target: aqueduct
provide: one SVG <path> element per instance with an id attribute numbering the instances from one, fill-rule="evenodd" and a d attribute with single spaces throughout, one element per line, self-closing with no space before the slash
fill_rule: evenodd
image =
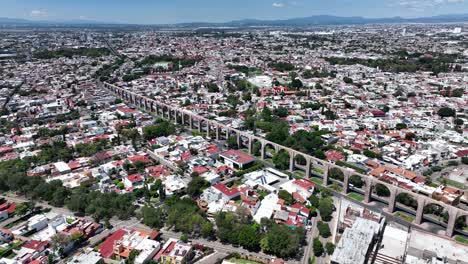
<path id="1" fill-rule="evenodd" d="M 262 160 L 268 158 L 267 147 L 276 153 L 280 151 L 284 151 L 290 156 L 289 167 L 289 171 L 292 172 L 296 169 L 304 171 L 307 178 L 311 177 L 311 173 L 321 177 L 325 185 L 331 180 L 340 182 L 342 186 L 342 193 L 347 194 L 350 188 L 349 183 L 351 177 L 361 179 L 364 187 L 364 202 L 369 203 L 373 195 L 372 190 L 377 184 L 385 186 L 391 192 L 386 203 L 388 203 L 387 212 L 392 213 L 396 210 L 397 204 L 397 196 L 403 193 L 406 193 L 414 197 L 417 202 L 415 224 L 421 224 L 424 217 L 424 207 L 429 204 L 437 204 L 446 210 L 449 216 L 446 231 L 446 236 L 452 237 L 455 230 L 455 223 L 458 218 L 468 216 L 468 211 L 456 207 L 433 199 L 429 197 L 416 193 L 411 192 L 398 186 L 393 185 L 370 176 L 359 173 L 351 169 L 339 166 L 329 162 L 267 140 L 247 132 L 236 129 L 219 122 L 198 115 L 184 109 L 169 105 L 108 83 L 103 83 L 104 87 L 111 91 L 117 96 L 147 111 L 156 113 L 159 115 L 182 125 L 188 125 L 192 129 L 198 129 L 199 132 L 209 135 L 211 130 L 215 131 L 216 139 L 221 139 L 225 133 L 225 140 L 231 136 L 235 136 L 239 147 L 246 145 L 250 154 L 253 154 L 253 144 L 260 141 L 260 157 Z M 341 172 L 339 179 L 329 179 L 329 173 L 338 170 Z M 301 156 L 305 161 L 305 165 L 298 165 L 295 158 Z"/>

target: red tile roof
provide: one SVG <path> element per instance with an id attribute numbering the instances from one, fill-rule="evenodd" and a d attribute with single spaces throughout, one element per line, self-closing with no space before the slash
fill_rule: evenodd
<path id="1" fill-rule="evenodd" d="M 326 157 L 327 160 L 333 161 L 337 161 L 344 160 L 345 158 L 345 156 L 339 152 L 338 152 L 334 150 L 329 150 L 324 153 Z"/>
<path id="2" fill-rule="evenodd" d="M 457 156 L 461 157 L 468 156 L 468 149 L 464 150 L 460 150 L 455 153 Z"/>
<path id="3" fill-rule="evenodd" d="M 308 190 L 315 187 L 315 183 L 307 179 L 298 179 L 293 182 L 294 184 L 307 190 Z"/>
<path id="4" fill-rule="evenodd" d="M 200 175 L 208 171 L 209 171 L 206 167 L 200 166 L 195 166 L 193 169 L 193 171 L 198 173 Z"/>
<path id="5" fill-rule="evenodd" d="M 106 258 L 110 258 L 112 256 L 113 252 L 114 242 L 119 240 L 123 238 L 122 237 L 128 233 L 126 230 L 120 229 L 119 229 L 110 236 L 101 244 L 99 248 L 99 252 L 101 253 L 102 257 Z"/>
<path id="6" fill-rule="evenodd" d="M 213 187 L 221 192 L 225 195 L 229 197 L 233 197 L 238 195 L 240 194 L 238 189 L 236 188 L 231 189 L 229 188 L 225 185 L 221 183 L 219 183 L 214 185 L 213 186 Z"/>
<path id="7" fill-rule="evenodd" d="M 128 107 L 118 107 L 117 110 L 124 113 L 133 113 L 137 111 Z"/>
<path id="8" fill-rule="evenodd" d="M 149 158 L 145 155 L 135 155 L 128 157 L 128 160 L 132 163 L 139 161 L 143 162 L 148 163 L 150 162 Z"/>
<path id="9" fill-rule="evenodd" d="M 237 150 L 231 149 L 229 150 L 224 152 L 220 154 L 222 156 L 229 159 L 234 161 L 237 163 L 242 164 L 246 164 L 255 161 L 255 159 L 251 156 L 242 152 L 241 152 Z"/>
<path id="10" fill-rule="evenodd" d="M 34 250 L 39 250 L 47 246 L 50 243 L 47 241 L 30 240 L 28 241 L 22 245 L 22 247 Z"/>
<path id="11" fill-rule="evenodd" d="M 132 175 L 128 175 L 127 178 L 130 182 L 134 183 L 138 182 L 143 181 L 143 177 L 139 174 L 134 174 Z"/>

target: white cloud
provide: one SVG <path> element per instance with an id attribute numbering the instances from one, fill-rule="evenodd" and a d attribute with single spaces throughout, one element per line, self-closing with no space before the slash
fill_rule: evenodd
<path id="1" fill-rule="evenodd" d="M 462 3 L 466 0 L 392 0 L 392 2 L 388 5 L 391 7 L 400 7 L 408 9 L 414 11 L 422 11 L 433 8 L 439 6 L 450 4 Z"/>
<path id="2" fill-rule="evenodd" d="M 278 8 L 283 8 L 287 6 L 283 3 L 276 3 L 276 2 L 272 4 L 273 7 Z"/>
<path id="3" fill-rule="evenodd" d="M 34 18 L 44 18 L 48 16 L 47 12 L 46 10 L 42 10 L 36 9 L 38 10 L 33 10 L 30 12 L 30 16 Z"/>

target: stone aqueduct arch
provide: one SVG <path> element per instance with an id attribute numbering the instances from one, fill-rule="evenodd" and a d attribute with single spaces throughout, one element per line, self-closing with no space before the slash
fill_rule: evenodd
<path id="1" fill-rule="evenodd" d="M 420 224 L 424 216 L 424 207 L 428 204 L 437 204 L 443 207 L 449 213 L 449 219 L 447 224 L 446 235 L 450 237 L 454 234 L 455 221 L 459 218 L 468 216 L 468 211 L 456 207 L 433 199 L 423 195 L 411 192 L 405 189 L 354 171 L 317 158 L 290 148 L 272 142 L 265 139 L 225 125 L 195 114 L 186 110 L 171 106 L 124 89 L 108 83 L 104 83 L 104 87 L 108 89 L 123 99 L 148 111 L 155 112 L 162 116 L 166 116 L 178 123 L 177 116 L 181 116 L 181 124 L 187 124 L 193 130 L 196 126 L 200 132 L 204 132 L 203 128 L 206 127 L 206 134 L 213 128 L 216 132 L 216 138 L 221 139 L 224 130 L 227 137 L 233 133 L 238 139 L 238 145 L 242 144 L 241 139 L 245 140 L 251 155 L 254 142 L 261 142 L 261 159 L 265 159 L 266 146 L 272 146 L 276 153 L 281 150 L 288 152 L 290 159 L 289 169 L 292 173 L 295 169 L 305 170 L 306 177 L 310 177 L 312 168 L 317 168 L 323 171 L 322 176 L 324 183 L 328 183 L 329 173 L 330 169 L 335 168 L 340 169 L 343 173 L 343 194 L 348 193 L 350 176 L 359 177 L 363 180 L 364 194 L 364 202 L 369 203 L 372 198 L 372 190 L 377 184 L 381 184 L 387 187 L 390 191 L 388 202 L 387 212 L 392 213 L 395 211 L 397 194 L 406 193 L 416 198 L 418 204 L 416 212 L 415 224 Z M 298 155 L 305 158 L 306 162 L 305 166 L 297 166 L 295 159 Z"/>

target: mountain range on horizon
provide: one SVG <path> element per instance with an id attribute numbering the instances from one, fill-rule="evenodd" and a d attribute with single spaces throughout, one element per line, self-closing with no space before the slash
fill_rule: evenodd
<path id="1" fill-rule="evenodd" d="M 152 24 L 149 26 L 170 26 L 193 27 L 238 27 L 261 26 L 270 26 L 274 27 L 289 26 L 303 26 L 324 25 L 369 24 L 400 23 L 459 23 L 468 22 L 468 13 L 464 14 L 452 14 L 413 18 L 394 17 L 382 18 L 367 18 L 359 16 L 345 17 L 329 15 L 317 15 L 313 16 L 284 19 L 271 20 L 249 19 L 235 20 L 227 22 L 188 22 L 172 24 Z M 138 24 L 122 23 L 104 22 L 88 20 L 32 20 L 17 18 L 0 17 L 0 25 L 140 25 Z"/>

